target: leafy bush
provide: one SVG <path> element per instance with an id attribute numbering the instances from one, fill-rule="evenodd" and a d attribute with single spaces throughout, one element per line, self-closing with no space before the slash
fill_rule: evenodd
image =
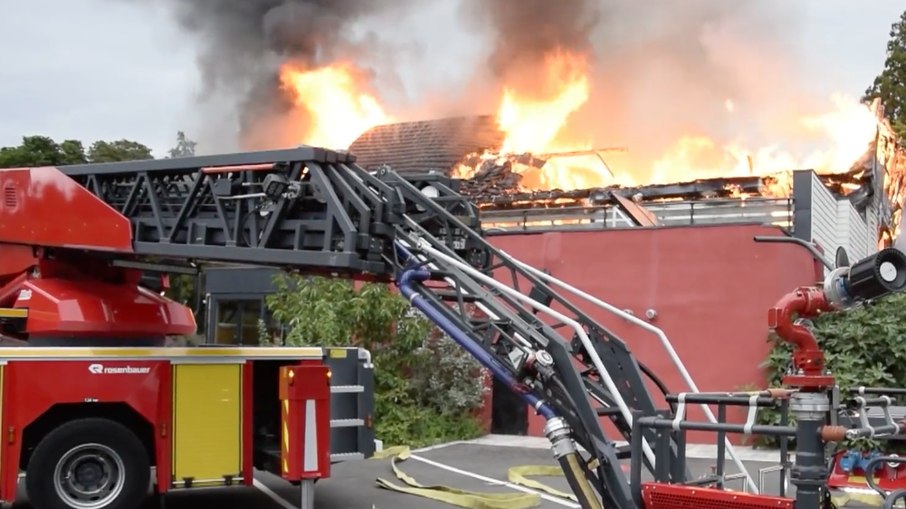
<path id="1" fill-rule="evenodd" d="M 377 436 L 387 444 L 403 444 L 417 447 L 445 441 L 474 438 L 483 432 L 476 415 L 485 395 L 484 372 L 471 356 L 409 306 L 405 299 L 383 284 L 365 283 L 357 289 L 351 281 L 318 277 L 307 278 L 293 274 L 279 275 L 275 281 L 277 291 L 265 300 L 275 319 L 285 326 L 284 340 L 287 345 L 359 346 L 368 349 L 372 354 L 375 370 L 375 423 Z"/>
<path id="2" fill-rule="evenodd" d="M 813 331 L 825 355 L 828 367 L 842 391 L 861 386 L 890 387 L 906 387 L 906 322 L 903 318 L 903 313 L 906 308 L 906 294 L 895 294 L 852 310 L 824 314 L 813 321 Z M 774 345 L 764 364 L 768 371 L 770 387 L 779 387 L 783 376 L 790 366 L 792 349 L 789 344 L 772 335 L 768 340 Z M 779 423 L 779 412 L 765 409 L 759 416 L 759 422 L 774 424 Z M 775 445 L 775 441 L 764 438 L 757 441 L 758 445 Z M 871 446 L 866 442 L 860 442 L 858 446 Z"/>

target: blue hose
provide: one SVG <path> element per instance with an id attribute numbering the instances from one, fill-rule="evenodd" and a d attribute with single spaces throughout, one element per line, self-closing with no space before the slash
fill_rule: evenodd
<path id="1" fill-rule="evenodd" d="M 417 265 L 404 270 L 397 283 L 402 293 L 411 304 L 418 309 L 446 333 L 464 348 L 483 365 L 489 369 L 496 378 L 508 386 L 513 392 L 517 394 L 530 406 L 546 419 L 550 419 L 556 417 L 554 410 L 546 403 L 532 393 L 526 391 L 526 387 L 517 381 L 515 377 L 498 362 L 493 356 L 478 345 L 464 332 L 420 295 L 414 287 L 414 282 L 419 282 L 427 280 L 431 274 L 421 266 Z M 407 261 L 411 259 L 411 253 L 397 243 L 397 249 L 402 258 Z"/>

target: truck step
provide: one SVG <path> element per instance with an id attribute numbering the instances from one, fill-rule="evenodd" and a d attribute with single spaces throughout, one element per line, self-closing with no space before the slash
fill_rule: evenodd
<path id="1" fill-rule="evenodd" d="M 365 459 L 364 454 L 357 452 L 350 452 L 348 453 L 335 453 L 331 454 L 330 459 L 333 463 L 344 461 L 357 460 L 361 460 Z"/>
<path id="2" fill-rule="evenodd" d="M 360 385 L 338 385 L 336 386 L 332 386 L 330 390 L 331 394 L 346 393 L 364 393 L 364 386 Z"/>
<path id="3" fill-rule="evenodd" d="M 352 427 L 364 426 L 364 419 L 332 419 L 330 424 L 331 428 Z"/>

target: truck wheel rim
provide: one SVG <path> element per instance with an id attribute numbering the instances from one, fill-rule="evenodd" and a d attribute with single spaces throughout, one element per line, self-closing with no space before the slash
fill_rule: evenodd
<path id="1" fill-rule="evenodd" d="M 54 474 L 54 487 L 57 494 L 68 506 L 83 509 L 94 509 L 103 507 L 113 501 L 121 492 L 125 483 L 125 469 L 123 461 L 113 449 L 101 444 L 92 443 L 77 446 L 65 453 L 57 463 Z"/>

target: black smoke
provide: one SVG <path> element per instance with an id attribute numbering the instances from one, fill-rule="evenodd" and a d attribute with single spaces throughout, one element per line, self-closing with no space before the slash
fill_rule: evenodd
<path id="1" fill-rule="evenodd" d="M 481 30 L 488 45 L 478 79 L 487 81 L 490 96 L 499 93 L 500 80 L 524 94 L 536 93 L 531 88 L 541 82 L 544 57 L 559 50 L 586 56 L 591 84 L 589 101 L 568 119 L 565 138 L 588 140 L 599 146 L 628 146 L 628 154 L 611 156 L 620 168 L 646 182 L 655 159 L 670 150 L 682 135 L 705 135 L 721 143 L 742 138 L 756 144 L 777 142 L 804 112 L 827 106 L 828 98 L 815 96 L 812 80 L 803 71 L 798 25 L 804 6 L 780 0 L 648 0 L 641 2 L 630 0 L 463 0 L 462 21 Z"/>
<path id="2" fill-rule="evenodd" d="M 281 65 L 290 62 L 308 68 L 320 66 L 342 59 L 355 62 L 367 60 L 368 55 L 381 51 L 378 32 L 357 30 L 361 21 L 371 15 L 383 14 L 408 4 L 412 0 L 165 0 L 178 25 L 195 39 L 199 46 L 198 63 L 202 81 L 202 99 L 216 95 L 226 98 L 226 103 L 238 110 L 240 144 L 245 148 L 258 149 L 297 143 L 298 140 L 282 139 L 279 135 L 287 132 L 279 126 L 292 122 L 304 122 L 292 108 L 291 100 L 279 87 L 278 73 Z"/>
<path id="3" fill-rule="evenodd" d="M 496 77 L 504 79 L 512 78 L 512 71 L 536 67 L 542 64 L 545 55 L 556 50 L 587 54 L 591 52 L 593 31 L 602 19 L 603 7 L 607 3 L 596 0 L 468 0 L 463 4 L 466 23 L 490 30 L 491 48 L 488 59 L 488 67 Z"/>

